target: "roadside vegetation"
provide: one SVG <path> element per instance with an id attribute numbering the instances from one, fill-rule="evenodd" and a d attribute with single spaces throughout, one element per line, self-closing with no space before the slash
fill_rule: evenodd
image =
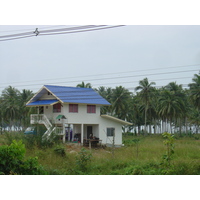
<path id="1" fill-rule="evenodd" d="M 102 148 L 90 149 L 87 147 L 82 147 L 77 144 L 69 143 L 63 144 L 57 140 L 49 144 L 36 142 L 37 141 L 36 136 L 24 136 L 23 133 L 7 133 L 0 136 L 0 155 L 3 151 L 0 161 L 0 168 L 1 174 L 27 174 L 50 175 L 200 175 L 200 153 L 200 144 L 199 135 L 188 136 L 183 134 L 180 138 L 179 134 L 174 136 L 168 133 L 157 135 L 135 136 L 131 133 L 127 133 L 123 138 L 124 147 L 114 149 L 106 147 Z M 29 137 L 31 137 L 35 141 L 34 146 Z M 10 152 L 8 154 L 4 152 Z"/>

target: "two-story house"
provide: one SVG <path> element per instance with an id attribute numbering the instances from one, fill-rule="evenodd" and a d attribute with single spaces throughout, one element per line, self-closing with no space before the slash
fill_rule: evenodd
<path id="1" fill-rule="evenodd" d="M 95 91 L 91 88 L 86 88 L 70 87 L 60 86 L 44 85 L 30 100 L 25 106 L 30 106 L 37 107 L 37 114 L 31 114 L 30 119 L 31 124 L 44 124 L 48 130 L 44 134 L 44 136 L 49 137 L 53 132 L 63 136 L 63 142 L 65 142 L 66 135 L 67 133 L 68 141 L 73 141 L 78 139 L 83 145 L 84 140 L 89 138 L 92 135 L 100 140 L 104 144 L 108 145 L 114 142 L 115 146 L 122 146 L 122 125 L 133 125 L 130 123 L 108 115 L 100 115 L 100 106 L 110 106 L 110 103 L 103 98 Z"/>

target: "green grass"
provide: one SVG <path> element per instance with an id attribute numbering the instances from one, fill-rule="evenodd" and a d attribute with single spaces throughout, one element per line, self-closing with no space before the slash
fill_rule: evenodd
<path id="1" fill-rule="evenodd" d="M 166 147 L 163 142 L 164 138 L 160 135 L 153 135 L 151 136 L 123 136 L 123 142 L 126 146 L 114 149 L 114 156 L 111 148 L 99 149 L 94 149 L 90 150 L 86 147 L 86 154 L 91 152 L 92 156 L 82 170 L 77 164 L 77 160 L 80 159 L 79 154 L 82 147 L 74 144 L 57 144 L 51 147 L 39 148 L 36 145 L 31 148 L 26 148 L 26 157 L 38 157 L 39 164 L 43 166 L 49 174 L 64 174 L 68 175 L 75 174 L 107 175 L 148 175 L 171 174 L 178 175 L 191 174 L 196 175 L 200 174 L 200 140 L 197 140 L 193 137 L 176 137 L 174 153 L 172 159 L 170 167 L 161 164 L 163 160 L 162 157 L 166 152 Z M 6 144 L 8 139 L 4 135 L 0 135 L 0 144 Z M 134 141 L 135 139 L 140 139 L 137 145 Z M 137 146 L 138 144 L 138 153 L 137 150 Z M 9 139 L 10 142 L 11 135 Z"/>

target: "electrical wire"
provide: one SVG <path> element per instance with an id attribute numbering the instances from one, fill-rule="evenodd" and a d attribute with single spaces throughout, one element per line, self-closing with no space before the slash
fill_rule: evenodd
<path id="1" fill-rule="evenodd" d="M 152 74 L 145 74 L 133 75 L 125 76 L 117 77 L 119 76 L 102 78 L 91 79 L 83 80 L 86 82 L 97 81 L 101 80 L 102 81 L 106 80 L 119 79 L 130 78 L 139 77 L 143 76 L 141 77 L 150 76 L 155 76 L 165 74 L 175 74 L 179 73 L 188 72 L 197 71 L 195 70 L 187 70 L 183 71 L 169 72 L 156 73 Z M 38 82 L 37 84 L 21 85 L 17 85 L 17 87 L 28 86 L 38 85 Z M 66 83 L 66 81 L 64 82 L 56 82 L 56 84 L 65 83 Z M 72 81 L 69 82 L 72 83 L 77 82 L 77 80 L 76 80 Z M 1 89 L 2 87 L 2 86 L 0 87 Z"/>
<path id="2" fill-rule="evenodd" d="M 66 32 L 54 33 L 44 34 L 40 34 L 40 36 L 52 35 L 65 34 L 77 33 L 84 32 L 93 31 L 105 29 L 114 28 L 125 26 L 126 25 L 119 25 L 115 26 L 109 27 L 104 27 L 89 29 L 85 30 L 81 30 Z"/>
<path id="3" fill-rule="evenodd" d="M 49 81 L 60 80 L 65 79 L 70 80 L 68 79 L 81 78 L 89 77 L 104 76 L 111 75 L 124 74 L 129 73 L 127 74 L 133 73 L 145 71 L 146 71 L 163 70 L 175 68 L 190 67 L 190 68 L 193 67 L 200 66 L 200 64 L 196 64 L 192 65 L 189 65 L 177 66 L 162 68 L 156 68 L 150 69 L 138 70 L 122 72 L 111 73 L 103 74 L 97 74 L 82 76 L 66 77 L 62 78 L 58 77 L 60 78 L 49 79 L 35 80 L 19 82 L 12 82 L 9 84 L 18 84 L 32 82 Z M 6 84 L 7 86 L 7 83 L 1 83 L 0 82 L 1 86 Z M 72 81 L 75 82 L 80 82 L 80 80 L 75 80 L 77 81 Z M 57 82 L 54 84 L 60 83 L 65 83 L 63 82 Z M 140 75 L 134 75 L 137 76 L 143 76 L 144 74 Z M 90 79 L 88 80 L 83 80 L 86 81 L 93 81 Z M 106 78 L 109 79 L 110 79 L 110 77 Z M 164 72 L 162 73 L 166 73 L 168 72 Z M 94 79 L 92 80 L 96 80 L 98 79 Z M 102 79 L 103 78 L 99 79 L 102 80 Z M 38 86 L 40 84 L 39 82 Z M 174 72 L 169 72 L 172 73 Z M 188 72 L 187 70 L 186 72 Z M 55 83 L 51 83 L 53 84 Z M 29 86 L 28 84 L 27 86 Z"/>
<path id="4" fill-rule="evenodd" d="M 25 38 L 25 36 L 33 37 L 34 36 L 44 36 L 51 35 L 66 34 L 77 33 L 81 32 L 94 31 L 105 29 L 121 27 L 126 25 L 117 25 L 113 26 L 103 25 L 86 25 L 88 26 L 83 26 L 73 27 L 61 29 L 54 29 L 39 31 L 38 31 L 37 27 L 36 30 L 33 32 L 27 32 L 19 33 L 15 34 L 7 35 L 0 36 L 0 42 L 3 41 L 19 39 Z"/>
<path id="5" fill-rule="evenodd" d="M 32 29 L 30 28 L 28 29 L 22 29 L 18 30 L 20 29 L 15 30 L 5 31 L 0 31 L 0 33 L 5 32 L 13 32 L 26 31 L 32 31 Z M 52 28 L 55 27 L 67 26 L 65 25 L 57 25 L 53 26 L 53 25 L 46 26 L 40 27 L 40 29 L 44 29 L 49 28 L 49 26 Z M 21 25 L 24 26 L 26 25 Z M 17 26 L 17 25 L 16 24 L 16 26 Z M 28 24 L 28 26 L 29 26 L 29 25 Z"/>

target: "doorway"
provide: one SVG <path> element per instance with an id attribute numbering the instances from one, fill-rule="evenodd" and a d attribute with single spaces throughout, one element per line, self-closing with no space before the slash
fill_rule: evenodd
<path id="1" fill-rule="evenodd" d="M 93 134 L 93 131 L 92 126 L 87 126 L 87 139 L 89 139 L 90 134 Z"/>

